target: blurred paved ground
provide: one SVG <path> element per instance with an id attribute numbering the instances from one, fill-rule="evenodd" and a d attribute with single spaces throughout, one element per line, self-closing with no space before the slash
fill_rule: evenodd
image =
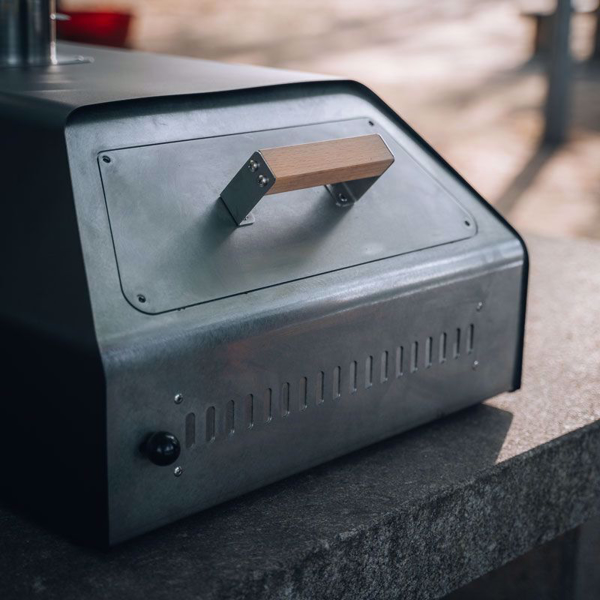
<path id="1" fill-rule="evenodd" d="M 374 89 L 488 199 L 497 205 L 519 229 L 552 235 L 600 238 L 600 65 L 582 64 L 577 65 L 571 142 L 554 152 L 537 150 L 542 124 L 539 108 L 545 91 L 542 63 L 531 60 L 532 25 L 520 16 L 520 5 L 514 0 L 371 0 L 362 3 L 355 0 L 169 0 L 113 0 L 112 5 L 134 7 L 137 17 L 130 42 L 139 49 L 336 74 L 360 80 Z M 586 57 L 591 47 L 592 18 L 580 15 L 575 19 L 573 43 L 578 61 Z M 70 0 L 68 8 L 104 4 L 98 0 Z"/>

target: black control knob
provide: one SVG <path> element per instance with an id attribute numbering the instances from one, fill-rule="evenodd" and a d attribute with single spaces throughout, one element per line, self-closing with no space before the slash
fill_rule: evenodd
<path id="1" fill-rule="evenodd" d="M 180 455 L 181 449 L 179 441 L 176 436 L 168 432 L 156 432 L 150 435 L 145 442 L 142 448 L 144 454 L 148 457 L 150 461 L 159 466 L 166 466 L 170 465 L 176 461 Z"/>

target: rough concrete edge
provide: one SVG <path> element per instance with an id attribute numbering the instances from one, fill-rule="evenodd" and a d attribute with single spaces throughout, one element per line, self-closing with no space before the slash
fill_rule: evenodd
<path id="1" fill-rule="evenodd" d="M 399 598 L 432 599 L 440 597 L 525 553 L 535 546 L 550 540 L 579 525 L 599 512 L 600 488 L 600 422 L 594 422 L 480 472 L 456 485 L 445 487 L 425 499 L 421 497 L 398 505 L 398 509 L 381 516 L 377 521 L 329 540 L 321 540 L 286 564 L 249 575 L 228 588 L 225 581 L 211 598 L 321 598 Z M 468 513 L 471 524 L 468 530 L 463 528 Z"/>

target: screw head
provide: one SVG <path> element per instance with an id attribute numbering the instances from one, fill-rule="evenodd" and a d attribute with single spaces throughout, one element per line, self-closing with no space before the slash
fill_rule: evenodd
<path id="1" fill-rule="evenodd" d="M 174 396 L 174 400 L 175 404 L 181 404 L 183 401 L 183 395 L 179 393 Z"/>
<path id="2" fill-rule="evenodd" d="M 103 155 L 102 159 L 104 163 L 109 163 L 111 162 L 111 158 L 107 155 Z"/>
<path id="3" fill-rule="evenodd" d="M 476 309 L 478 312 L 482 310 L 483 306 L 483 302 L 478 302 L 476 308 Z"/>
<path id="4" fill-rule="evenodd" d="M 348 198 L 343 193 L 339 193 L 338 195 L 338 199 L 340 203 L 344 203 L 348 202 Z"/>
<path id="5" fill-rule="evenodd" d="M 259 163 L 256 161 L 251 159 L 248 164 L 248 167 L 251 172 L 254 172 L 260 167 L 260 163 Z"/>
<path id="6" fill-rule="evenodd" d="M 269 182 L 269 178 L 263 175 L 259 175 L 257 179 L 258 185 L 261 187 L 265 187 Z"/>
<path id="7" fill-rule="evenodd" d="M 180 466 L 178 466 L 174 468 L 174 474 L 176 477 L 180 477 L 183 473 L 183 468 Z"/>
<path id="8" fill-rule="evenodd" d="M 140 303 L 145 303 L 146 301 L 146 297 L 142 294 L 138 294 L 137 299 Z"/>

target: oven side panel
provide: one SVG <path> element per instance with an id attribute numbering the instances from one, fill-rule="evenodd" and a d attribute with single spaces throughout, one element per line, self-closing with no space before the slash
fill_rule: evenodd
<path id="1" fill-rule="evenodd" d="M 0 179 L 2 183 L 2 214 L 0 219 L 0 345 L 2 349 L 0 414 L 5 452 L 0 457 L 2 496 L 20 507 L 26 507 L 47 523 L 86 543 L 107 544 L 106 386 L 95 330 L 71 185 L 63 125 L 45 117 L 43 107 L 26 103 L 18 110 L 9 102 L 0 104 L 0 130 L 2 134 L 3 159 L 0 163 Z"/>
<path id="2" fill-rule="evenodd" d="M 128 351 L 111 379 L 109 393 L 120 405 L 111 419 L 111 542 L 117 542 L 183 516 L 211 506 L 511 389 L 514 382 L 520 338 L 519 327 L 523 261 L 515 249 L 514 259 L 475 267 L 457 257 L 452 273 L 439 265 L 424 270 L 422 280 L 405 283 L 400 260 L 376 281 L 365 278 L 364 283 L 321 300 L 320 310 L 305 294 L 302 308 L 236 319 L 181 337 L 167 337 Z M 169 431 L 180 439 L 183 451 L 177 462 L 167 467 L 155 467 L 138 449 L 141 442 L 152 431 Z M 174 400 L 178 393 L 184 398 L 178 405 Z M 255 302 L 249 301 L 248 313 L 252 312 Z"/>

